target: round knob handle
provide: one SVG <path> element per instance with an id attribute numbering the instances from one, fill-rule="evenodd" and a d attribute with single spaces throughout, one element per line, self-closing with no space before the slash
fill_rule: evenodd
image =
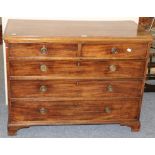
<path id="1" fill-rule="evenodd" d="M 131 51 L 132 53 L 132 48 L 127 48 L 126 51 L 130 53 Z"/>
<path id="2" fill-rule="evenodd" d="M 104 112 L 107 113 L 111 113 L 111 111 L 110 106 L 109 108 L 108 106 L 104 108 Z"/>
<path id="3" fill-rule="evenodd" d="M 44 46 L 40 49 L 41 53 L 42 54 L 44 55 L 47 54 L 47 48 Z"/>
<path id="4" fill-rule="evenodd" d="M 46 72 L 47 70 L 47 66 L 44 64 L 43 63 L 40 67 L 40 69 L 42 72 Z"/>
<path id="5" fill-rule="evenodd" d="M 113 92 L 113 88 L 112 85 L 108 85 L 107 89 L 109 93 L 110 92 Z"/>
<path id="6" fill-rule="evenodd" d="M 111 53 L 114 54 L 118 53 L 118 49 L 114 47 L 111 49 Z"/>
<path id="7" fill-rule="evenodd" d="M 43 115 L 47 113 L 47 109 L 46 109 L 43 107 L 39 109 L 40 114 L 41 114 Z"/>
<path id="8" fill-rule="evenodd" d="M 40 87 L 40 92 L 46 92 L 47 91 L 47 87 L 43 85 Z"/>
<path id="9" fill-rule="evenodd" d="M 116 66 L 115 65 L 111 65 L 110 64 L 109 69 L 111 72 L 115 72 L 116 70 Z"/>

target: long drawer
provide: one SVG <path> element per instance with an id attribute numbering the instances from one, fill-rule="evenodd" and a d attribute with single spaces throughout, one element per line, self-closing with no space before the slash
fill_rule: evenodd
<path id="1" fill-rule="evenodd" d="M 76 57 L 78 49 L 78 45 L 76 44 L 44 44 L 34 44 L 28 43 L 26 44 L 10 44 L 10 49 L 9 56 L 12 57 Z"/>
<path id="2" fill-rule="evenodd" d="M 145 58 L 147 54 L 147 48 L 148 44 L 142 44 L 124 43 L 110 43 L 106 44 L 86 44 L 82 46 L 82 56 L 84 57 L 88 57 L 105 58 L 113 58 L 122 59 L 135 58 L 139 59 L 141 58 Z"/>
<path id="3" fill-rule="evenodd" d="M 27 61 L 17 61 L 13 60 L 11 61 L 10 62 L 10 68 L 11 66 L 10 75 L 13 76 L 43 76 L 64 77 L 68 77 L 73 78 L 71 77 L 79 78 L 77 77 L 86 78 L 90 78 L 88 77 L 97 78 L 95 77 L 104 78 L 114 77 L 117 78 L 130 78 L 134 77 L 135 78 L 144 76 L 145 62 L 146 61 L 120 61 L 116 60 L 102 61 L 74 61 Z"/>
<path id="4" fill-rule="evenodd" d="M 30 102 L 22 101 L 17 101 L 11 102 L 10 120 L 11 122 L 15 122 L 32 121 L 30 122 L 44 121 L 54 123 L 75 123 L 73 124 L 80 123 L 101 123 L 110 120 L 114 120 L 116 121 L 122 119 L 135 119 L 139 116 L 137 116 L 139 107 L 139 99 L 117 99 L 113 100 L 91 101 L 70 101 L 48 102 L 38 102 L 28 101 Z"/>
<path id="5" fill-rule="evenodd" d="M 41 81 L 35 80 L 30 81 L 26 80 L 22 81 L 11 80 L 11 97 L 14 98 L 20 98 L 47 97 L 61 98 L 65 97 L 70 98 L 79 98 L 77 97 L 84 98 L 93 98 L 114 97 L 140 97 L 141 95 L 141 91 L 142 81 L 135 80 L 133 81 L 128 80 L 120 81 L 118 80 L 110 81 L 97 80 L 99 81 L 91 80 L 47 80 L 49 81 L 43 80 L 39 80 Z"/>

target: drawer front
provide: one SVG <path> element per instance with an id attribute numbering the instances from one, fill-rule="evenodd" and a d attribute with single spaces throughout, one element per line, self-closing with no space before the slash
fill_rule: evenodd
<path id="1" fill-rule="evenodd" d="M 143 61 L 114 61 L 110 60 L 112 61 L 11 61 L 10 63 L 11 69 L 10 71 L 12 76 L 45 76 L 62 77 L 66 77 L 73 78 L 71 77 L 82 78 L 98 78 L 105 78 L 110 77 L 121 78 L 129 78 L 144 77 L 145 62 Z"/>
<path id="2" fill-rule="evenodd" d="M 29 81 L 25 80 L 27 81 L 11 81 L 11 97 L 14 98 L 30 98 L 39 97 L 44 98 L 42 97 L 62 98 L 93 98 L 114 97 L 140 97 L 141 95 L 141 91 L 142 81 L 137 81 L 139 80 L 133 81 L 102 81 L 88 80 L 90 81 L 84 80 L 59 80 L 43 81 L 45 80 L 40 81 L 32 80 L 34 81 Z"/>
<path id="3" fill-rule="evenodd" d="M 147 54 L 148 45 L 146 44 L 126 44 L 122 43 L 116 44 L 112 43 L 110 44 L 101 44 L 103 45 L 87 44 L 83 45 L 82 50 L 82 56 L 85 57 L 90 57 L 107 58 L 117 58 L 121 59 L 130 58 L 135 58 L 139 59 L 141 58 L 145 58 Z"/>
<path id="4" fill-rule="evenodd" d="M 101 123 L 105 121 L 125 119 L 136 119 L 137 117 L 138 110 L 139 104 L 139 100 L 137 99 L 132 99 L 126 100 L 120 99 L 116 99 L 114 100 L 92 101 L 64 101 L 46 102 L 48 101 L 43 102 L 39 102 L 29 101 L 30 102 L 22 101 L 17 101 L 11 102 L 11 106 L 10 117 L 11 122 L 29 121 L 33 122 L 38 121 L 45 121 L 53 123 L 74 123 L 72 124 L 81 123 Z"/>
<path id="5" fill-rule="evenodd" d="M 78 48 L 78 45 L 76 44 L 11 44 L 10 47 L 10 51 L 9 55 L 12 57 L 31 57 L 35 56 L 42 57 L 76 57 L 77 52 Z"/>

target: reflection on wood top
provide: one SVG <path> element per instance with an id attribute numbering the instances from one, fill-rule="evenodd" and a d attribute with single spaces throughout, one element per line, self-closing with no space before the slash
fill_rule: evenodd
<path id="1" fill-rule="evenodd" d="M 8 22 L 5 32 L 4 38 L 6 42 L 39 42 L 62 41 L 94 41 L 110 41 L 111 39 L 118 40 L 125 40 L 130 39 L 147 41 L 151 41 L 152 39 L 151 35 L 147 32 L 141 31 L 138 30 L 138 26 L 135 22 L 131 21 L 66 21 L 44 20 L 21 20 L 9 19 Z"/>

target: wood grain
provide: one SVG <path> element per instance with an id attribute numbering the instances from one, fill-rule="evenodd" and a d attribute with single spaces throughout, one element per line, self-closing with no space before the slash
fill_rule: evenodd
<path id="1" fill-rule="evenodd" d="M 41 81 L 36 80 L 32 81 L 11 81 L 11 90 L 12 98 L 33 98 L 38 97 L 42 98 L 46 97 L 65 98 L 79 98 L 95 98 L 112 97 L 139 97 L 141 96 L 141 92 L 140 92 L 142 84 L 142 81 L 137 80 L 133 81 L 127 81 L 129 80 L 124 81 L 112 80 L 113 81 L 93 80 L 65 80 Z M 48 89 L 44 92 L 40 91 L 41 86 L 44 86 Z M 110 85 L 112 90 L 109 91 L 109 87 Z"/>
<path id="2" fill-rule="evenodd" d="M 56 102 L 19 102 L 21 101 L 12 102 L 11 107 L 11 122 L 18 123 L 23 121 L 28 123 L 30 121 L 34 122 L 38 122 L 42 121 L 54 123 L 62 123 L 62 124 L 67 122 L 78 123 L 85 123 L 87 124 L 95 122 L 102 123 L 107 121 L 108 120 L 112 122 L 112 120 L 129 119 L 136 119 L 137 117 L 137 112 L 139 105 L 139 100 L 135 99 L 127 100 L 120 99 L 122 100 L 113 100 L 91 101 L 70 101 L 60 102 L 62 101 Z M 108 113 L 104 112 L 106 107 L 110 108 L 111 111 Z M 44 109 L 44 113 L 40 111 L 42 110 L 40 109 Z"/>
<path id="3" fill-rule="evenodd" d="M 76 56 L 78 49 L 78 45 L 76 44 L 47 44 L 44 43 L 40 44 L 11 44 L 10 49 L 10 51 L 9 56 L 12 57 L 76 57 Z M 41 52 L 41 48 L 44 47 L 47 49 L 47 54 L 42 54 Z"/>
<path id="4" fill-rule="evenodd" d="M 115 61 L 110 60 L 106 61 L 102 60 L 98 61 L 66 61 L 60 60 L 62 61 L 58 61 L 54 60 L 56 61 L 10 61 L 11 71 L 11 76 L 45 76 L 62 77 L 66 77 L 78 78 L 79 76 L 84 78 L 87 77 L 98 78 L 96 77 L 108 78 L 106 77 L 121 78 L 130 78 L 134 77 L 138 78 L 144 76 L 144 71 L 145 61 Z M 47 71 L 43 72 L 40 69 L 41 65 L 46 65 L 47 67 Z M 116 71 L 111 71 L 109 67 L 112 65 L 116 65 Z"/>
<path id="5" fill-rule="evenodd" d="M 152 39 L 151 35 L 147 32 L 141 31 L 135 23 L 130 21 L 117 21 L 113 22 L 93 21 L 56 21 L 24 20 L 9 20 L 4 37 L 6 45 L 6 55 L 8 90 L 9 111 L 8 122 L 8 134 L 12 135 L 16 134 L 17 130 L 34 125 L 88 124 L 107 124 L 111 123 L 129 126 L 132 131 L 140 131 L 140 115 L 144 86 L 149 55 L 149 49 Z M 41 52 L 41 48 L 47 48 L 46 52 Z M 117 49 L 117 52 L 112 52 L 112 48 Z M 127 52 L 128 47 L 132 52 Z"/>
<path id="6" fill-rule="evenodd" d="M 60 21 L 38 20 L 21 20 L 9 19 L 8 22 L 5 33 L 4 37 L 6 42 L 15 43 L 23 43 L 23 42 L 27 43 L 34 42 L 32 43 L 43 42 L 67 42 L 69 43 L 73 41 L 74 42 L 93 41 L 127 41 L 131 40 L 143 42 L 151 41 L 153 39 L 152 38 L 148 32 L 142 32 L 138 31 L 138 27 L 136 23 L 132 21 L 78 21 Z"/>
<path id="7" fill-rule="evenodd" d="M 147 53 L 147 49 L 146 51 L 148 45 L 146 44 L 141 44 L 123 43 L 116 43 L 118 44 L 111 42 L 113 43 L 101 44 L 86 44 L 82 46 L 82 56 L 85 57 L 97 57 L 105 59 L 106 58 L 110 58 L 108 59 L 114 58 L 118 59 L 124 58 L 122 59 L 129 58 L 139 58 L 137 59 L 145 58 Z M 112 48 L 116 48 L 117 52 L 116 53 L 112 53 Z M 127 49 L 131 49 L 131 52 L 128 52 Z"/>

